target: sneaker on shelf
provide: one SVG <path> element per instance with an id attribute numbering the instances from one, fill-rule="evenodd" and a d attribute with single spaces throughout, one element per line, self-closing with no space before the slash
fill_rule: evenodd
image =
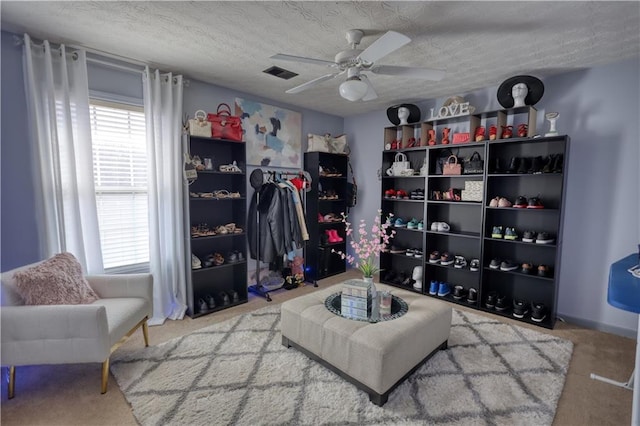
<path id="1" fill-rule="evenodd" d="M 455 256 L 454 264 L 454 268 L 461 269 L 466 267 L 467 263 L 466 259 L 462 256 Z"/>
<path id="2" fill-rule="evenodd" d="M 207 303 L 208 309 L 211 310 L 215 309 L 216 307 L 216 303 L 214 297 L 211 295 L 207 295 L 205 298 Z"/>
<path id="3" fill-rule="evenodd" d="M 517 318 L 524 318 L 525 315 L 527 315 L 529 311 L 528 306 L 528 302 L 524 300 L 520 299 L 514 299 L 513 302 L 513 316 Z"/>
<path id="4" fill-rule="evenodd" d="M 409 249 L 406 249 L 405 254 L 406 256 L 413 257 L 414 255 L 415 249 L 411 248 L 407 248 Z"/>
<path id="5" fill-rule="evenodd" d="M 412 218 L 407 224 L 407 229 L 417 229 L 418 225 L 418 221 L 414 218 Z"/>
<path id="6" fill-rule="evenodd" d="M 396 193 L 395 189 L 389 189 L 385 191 L 385 198 L 394 198 L 396 197 Z"/>
<path id="7" fill-rule="evenodd" d="M 528 199 L 528 203 L 527 208 L 530 209 L 543 209 L 544 207 L 539 198 L 537 197 L 533 197 Z"/>
<path id="8" fill-rule="evenodd" d="M 502 295 L 499 295 L 496 300 L 495 309 L 498 311 L 503 312 L 508 310 L 509 308 L 509 302 L 507 301 L 507 297 Z"/>
<path id="9" fill-rule="evenodd" d="M 533 271 L 533 264 L 529 263 L 530 262 L 526 262 L 521 265 L 521 270 L 520 272 L 524 274 L 531 274 Z"/>
<path id="10" fill-rule="evenodd" d="M 407 250 L 398 246 L 392 245 L 390 248 L 390 253 L 393 254 L 405 254 L 406 251 Z"/>
<path id="11" fill-rule="evenodd" d="M 416 189 L 415 192 L 415 196 L 417 200 L 424 200 L 425 198 L 425 196 L 424 189 Z"/>
<path id="12" fill-rule="evenodd" d="M 554 238 L 553 238 L 546 232 L 541 232 L 537 234 L 535 242 L 537 244 L 551 244 L 554 242 Z"/>
<path id="13" fill-rule="evenodd" d="M 436 295 L 438 291 L 439 286 L 438 281 L 434 280 L 433 279 L 430 283 L 429 294 L 432 295 Z"/>
<path id="14" fill-rule="evenodd" d="M 505 230 L 504 239 L 513 241 L 518 239 L 518 235 L 514 228 L 512 227 L 507 227 Z"/>
<path id="15" fill-rule="evenodd" d="M 407 226 L 406 222 L 401 218 L 397 218 L 394 223 L 394 226 L 399 228 L 403 228 Z"/>
<path id="16" fill-rule="evenodd" d="M 537 275 L 543 277 L 550 277 L 551 275 L 551 267 L 550 267 L 546 265 L 539 265 L 537 271 Z"/>
<path id="17" fill-rule="evenodd" d="M 506 261 L 501 262 L 500 266 L 500 270 L 503 271 L 513 271 L 517 269 L 518 269 L 519 266 L 513 262 L 509 260 L 504 260 Z"/>
<path id="18" fill-rule="evenodd" d="M 503 233 L 502 226 L 493 226 L 492 231 L 491 237 L 496 239 L 500 239 L 503 238 Z"/>
<path id="19" fill-rule="evenodd" d="M 423 254 L 423 251 L 419 249 L 415 249 L 414 252 L 414 257 L 418 258 L 422 258 Z"/>
<path id="20" fill-rule="evenodd" d="M 485 303 L 486 308 L 490 309 L 494 309 L 496 304 L 496 301 L 498 296 L 497 292 L 493 291 L 492 291 L 488 293 Z"/>
<path id="21" fill-rule="evenodd" d="M 198 311 L 203 314 L 209 312 L 209 309 L 207 304 L 205 300 L 201 298 L 198 301 Z"/>
<path id="22" fill-rule="evenodd" d="M 526 198 L 522 196 L 518 196 L 516 199 L 515 203 L 513 205 L 514 208 L 526 208 L 528 204 L 527 200 Z"/>
<path id="23" fill-rule="evenodd" d="M 404 190 L 403 190 L 400 189 L 396 191 L 396 198 L 399 199 L 409 199 L 409 197 L 408 193 Z"/>
<path id="24" fill-rule="evenodd" d="M 546 317 L 546 306 L 542 303 L 532 302 L 531 305 L 532 314 L 531 317 L 532 321 L 538 322 L 542 322 Z"/>
<path id="25" fill-rule="evenodd" d="M 480 267 L 480 264 L 479 259 L 472 259 L 470 263 L 470 270 L 476 272 L 474 271 L 479 271 Z"/>
<path id="26" fill-rule="evenodd" d="M 498 207 L 502 208 L 511 207 L 512 207 L 512 203 L 507 199 L 503 197 L 501 197 L 498 202 Z"/>
<path id="27" fill-rule="evenodd" d="M 467 293 L 466 289 L 461 285 L 455 285 L 454 288 L 453 294 L 453 298 L 457 300 L 461 300 L 462 298 L 466 297 Z"/>
<path id="28" fill-rule="evenodd" d="M 436 231 L 438 230 L 438 226 L 440 222 L 432 222 L 431 227 L 430 226 L 431 231 Z"/>
<path id="29" fill-rule="evenodd" d="M 522 240 L 523 242 L 532 243 L 534 242 L 535 236 L 536 235 L 535 231 L 526 231 L 523 233 Z"/>
<path id="30" fill-rule="evenodd" d="M 437 231 L 440 232 L 449 232 L 450 230 L 450 226 L 445 222 L 438 222 L 438 226 Z"/>
<path id="31" fill-rule="evenodd" d="M 408 286 L 406 287 L 412 286 L 416 282 L 411 276 L 407 276 L 402 283 L 403 286 Z"/>
<path id="32" fill-rule="evenodd" d="M 431 252 L 430 256 L 429 257 L 429 263 L 436 264 L 440 262 L 440 256 L 441 258 L 440 252 L 436 250 L 436 251 Z"/>
<path id="33" fill-rule="evenodd" d="M 468 291 L 467 299 L 466 299 L 468 303 L 476 303 L 477 301 L 477 290 L 474 288 L 470 288 Z"/>
<path id="34" fill-rule="evenodd" d="M 417 229 L 420 230 L 424 230 L 424 222 L 425 221 L 421 220 L 418 222 Z"/>
<path id="35" fill-rule="evenodd" d="M 202 267 L 202 263 L 200 259 L 192 253 L 191 258 L 191 263 L 192 269 L 201 269 Z"/>
<path id="36" fill-rule="evenodd" d="M 498 204 L 500 199 L 501 198 L 496 196 L 490 201 L 489 206 L 490 207 L 498 207 Z"/>
<path id="37" fill-rule="evenodd" d="M 501 264 L 501 260 L 499 258 L 495 258 L 491 260 L 489 267 L 491 269 L 499 269 Z"/>
<path id="38" fill-rule="evenodd" d="M 439 284 L 438 291 L 437 295 L 441 297 L 447 296 L 450 292 L 450 288 L 449 284 L 444 282 L 440 282 Z"/>
<path id="39" fill-rule="evenodd" d="M 446 266 L 450 265 L 454 263 L 454 256 L 447 252 L 445 252 L 441 255 L 440 260 L 440 264 Z"/>

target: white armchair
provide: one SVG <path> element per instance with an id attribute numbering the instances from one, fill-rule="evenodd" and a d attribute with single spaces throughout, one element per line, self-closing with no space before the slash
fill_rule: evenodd
<path id="1" fill-rule="evenodd" d="M 87 281 L 100 298 L 91 304 L 69 305 L 26 305 L 15 289 L 14 273 L 34 265 L 29 265 L 2 273 L 2 305 L 0 309 L 1 335 L 0 362 L 9 368 L 8 398 L 13 398 L 15 383 L 15 367 L 23 365 L 85 363 L 102 362 L 102 374 L 101 393 L 106 393 L 109 373 L 109 356 L 128 337 L 142 325 L 145 346 L 149 346 L 147 320 L 152 314 L 152 298 L 153 278 L 150 274 L 104 275 L 86 276 Z"/>

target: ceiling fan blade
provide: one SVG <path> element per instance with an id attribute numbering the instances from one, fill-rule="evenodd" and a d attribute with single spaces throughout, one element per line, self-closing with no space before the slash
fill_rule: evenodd
<path id="1" fill-rule="evenodd" d="M 286 93 L 291 94 L 299 93 L 327 80 L 334 78 L 343 73 L 334 73 L 330 74 L 327 74 L 323 76 L 317 78 L 290 89 L 286 90 Z"/>
<path id="2" fill-rule="evenodd" d="M 409 67 L 386 65 L 379 65 L 371 68 L 370 71 L 376 74 L 397 76 L 404 77 L 421 78 L 429 80 L 438 81 L 445 77 L 445 71 L 443 70 L 415 67 Z"/>
<path id="3" fill-rule="evenodd" d="M 379 38 L 363 51 L 358 57 L 365 62 L 372 63 L 387 55 L 405 45 L 411 41 L 411 39 L 404 35 L 394 31 L 389 31 Z"/>
<path id="4" fill-rule="evenodd" d="M 335 62 L 318 59 L 303 57 L 296 56 L 284 54 L 277 54 L 270 57 L 270 59 L 275 59 L 289 61 L 310 63 L 317 65 L 332 66 L 334 67 L 338 65 Z"/>
<path id="5" fill-rule="evenodd" d="M 364 101 L 368 101 L 376 99 L 378 97 L 376 92 L 371 82 L 367 77 L 366 75 L 362 74 L 360 76 L 361 80 L 367 83 L 368 87 L 367 91 L 365 95 L 361 100 Z"/>

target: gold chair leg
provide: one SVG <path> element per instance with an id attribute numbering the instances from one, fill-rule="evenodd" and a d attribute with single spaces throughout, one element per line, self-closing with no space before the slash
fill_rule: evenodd
<path id="1" fill-rule="evenodd" d="M 102 371 L 101 390 L 101 394 L 105 394 L 107 392 L 107 388 L 109 372 L 109 358 L 107 358 L 102 364 Z"/>
<path id="2" fill-rule="evenodd" d="M 15 381 L 15 366 L 10 366 L 9 368 L 9 372 L 8 393 L 8 399 L 12 399 L 14 397 Z"/>
<path id="3" fill-rule="evenodd" d="M 148 317 L 145 317 L 145 319 L 142 325 L 143 336 L 144 336 L 145 347 L 148 347 L 149 345 L 148 329 L 147 320 Z"/>

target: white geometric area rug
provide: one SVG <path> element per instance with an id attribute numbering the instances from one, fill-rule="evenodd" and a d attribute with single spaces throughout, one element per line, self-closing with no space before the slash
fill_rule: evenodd
<path id="1" fill-rule="evenodd" d="M 391 393 L 387 403 L 381 408 L 370 402 L 367 394 L 294 349 L 282 347 L 280 329 L 280 305 L 273 305 L 208 327 L 152 347 L 130 351 L 118 350 L 111 356 L 111 370 L 141 425 L 321 425 L 377 425 L 551 425 L 562 390 L 573 347 L 570 341 L 470 313 L 454 310 L 448 349 L 437 353 L 408 379 Z"/>

